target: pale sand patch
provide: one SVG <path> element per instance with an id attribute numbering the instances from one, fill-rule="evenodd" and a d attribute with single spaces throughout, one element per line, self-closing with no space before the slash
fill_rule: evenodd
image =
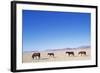
<path id="1" fill-rule="evenodd" d="M 42 51 L 40 52 L 41 56 L 41 58 L 39 59 L 32 59 L 32 54 L 35 52 L 24 52 L 23 55 L 23 60 L 22 58 L 23 62 L 24 63 L 28 63 L 33 62 L 31 63 L 43 62 L 47 62 L 60 61 L 67 61 L 80 60 L 87 60 L 91 59 L 91 49 L 89 48 L 87 49 L 78 49 L 64 50 L 50 51 Z M 65 52 L 67 51 L 73 51 L 75 55 L 73 56 L 68 56 Z M 86 51 L 87 56 L 86 54 L 86 56 L 84 55 L 82 56 L 78 55 L 78 51 L 79 53 L 81 51 Z M 54 57 L 46 55 L 49 53 L 54 53 Z"/>

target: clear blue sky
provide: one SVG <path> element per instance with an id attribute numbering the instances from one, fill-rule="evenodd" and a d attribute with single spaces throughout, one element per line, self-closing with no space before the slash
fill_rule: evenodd
<path id="1" fill-rule="evenodd" d="M 23 25 L 23 29 L 22 27 L 23 35 L 23 51 L 31 51 L 38 50 L 55 49 L 71 47 L 77 47 L 86 45 L 90 45 L 90 32 L 91 28 L 90 30 L 91 25 L 90 27 L 91 21 L 91 14 L 89 13 L 84 13 L 68 12 L 59 12 L 47 11 L 43 11 L 27 10 L 23 10 L 22 15 L 23 21 L 22 19 Z"/>

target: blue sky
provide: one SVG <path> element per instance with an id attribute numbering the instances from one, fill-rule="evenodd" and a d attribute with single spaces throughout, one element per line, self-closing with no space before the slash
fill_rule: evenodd
<path id="1" fill-rule="evenodd" d="M 91 14 L 89 13 L 84 13 L 68 12 L 61 12 L 45 11 L 28 10 L 23 10 L 22 15 L 23 13 L 22 17 L 23 21 L 22 20 L 23 24 L 23 29 L 22 27 L 23 35 L 23 51 L 31 51 L 38 50 L 55 49 L 71 47 L 73 48 L 86 45 L 90 45 L 90 32 L 91 28 L 90 30 L 91 25 L 90 27 L 91 21 Z"/>

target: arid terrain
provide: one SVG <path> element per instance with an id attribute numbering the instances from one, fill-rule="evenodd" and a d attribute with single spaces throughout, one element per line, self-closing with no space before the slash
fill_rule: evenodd
<path id="1" fill-rule="evenodd" d="M 78 60 L 86 60 L 91 59 L 91 49 L 89 48 L 73 48 L 75 49 L 69 48 L 64 48 L 66 49 L 61 49 L 49 50 L 34 52 L 36 51 L 31 52 L 33 51 L 28 52 L 30 51 L 26 52 L 23 52 L 23 60 L 22 58 L 23 63 L 29 63 L 34 62 L 32 63 L 42 62 L 46 62 L 59 61 L 65 61 Z M 40 58 L 37 56 L 36 55 L 33 60 L 32 55 L 33 54 L 34 54 L 35 53 L 40 53 Z M 79 53 L 79 52 L 83 52 L 83 53 Z M 84 53 L 85 51 L 86 53 L 85 55 Z M 70 53 L 65 53 L 68 52 Z"/>

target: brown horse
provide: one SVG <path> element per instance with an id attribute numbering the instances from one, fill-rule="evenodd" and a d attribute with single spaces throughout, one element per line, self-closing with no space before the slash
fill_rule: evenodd
<path id="1" fill-rule="evenodd" d="M 53 56 L 54 58 L 54 53 L 49 53 L 46 55 Z"/>
<path id="2" fill-rule="evenodd" d="M 86 55 L 86 51 L 80 51 L 78 54 L 82 56 L 82 55 Z"/>
<path id="3" fill-rule="evenodd" d="M 69 55 L 67 56 L 72 56 L 70 55 L 74 56 L 74 52 L 67 52 L 65 53 Z"/>
<path id="4" fill-rule="evenodd" d="M 40 58 L 40 53 L 33 53 L 32 56 L 33 60 L 36 56 L 37 59 L 37 56 L 39 60 Z"/>

